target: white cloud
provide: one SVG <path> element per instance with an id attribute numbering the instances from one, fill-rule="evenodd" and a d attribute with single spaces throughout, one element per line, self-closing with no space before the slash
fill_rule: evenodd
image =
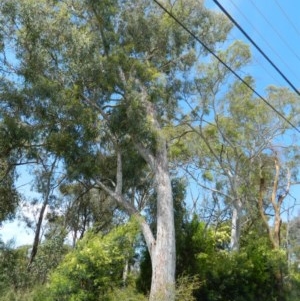
<path id="1" fill-rule="evenodd" d="M 5 242 L 5 243 L 12 239 L 14 239 L 15 244 L 16 248 L 18 246 L 29 244 L 32 244 L 33 240 L 33 231 L 29 232 L 28 229 L 24 223 L 17 221 L 13 221 L 15 222 L 4 222 L 0 230 L 1 239 Z"/>

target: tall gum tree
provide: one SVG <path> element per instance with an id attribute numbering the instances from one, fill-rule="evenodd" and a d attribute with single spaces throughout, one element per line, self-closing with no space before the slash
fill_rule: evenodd
<path id="1" fill-rule="evenodd" d="M 218 80 L 226 80 L 226 76 L 212 63 L 212 67 L 206 66 L 204 75 L 210 72 L 210 76 L 199 78 L 199 84 L 208 85 L 201 88 L 202 93 L 208 91 L 206 100 L 207 112 L 211 112 L 211 116 L 200 110 L 195 110 L 186 118 L 186 124 L 191 131 L 187 143 L 195 154 L 189 158 L 191 165 L 186 168 L 190 176 L 197 180 L 202 176 L 202 181 L 197 181 L 198 185 L 212 192 L 213 196 L 218 196 L 218 201 L 222 202 L 223 207 L 231 205 L 231 239 L 230 248 L 234 251 L 239 251 L 240 239 L 243 232 L 243 225 L 249 225 L 259 219 L 264 226 L 263 232 L 269 239 L 269 244 L 277 255 L 283 255 L 281 241 L 281 235 L 282 213 L 284 209 L 286 200 L 290 192 L 291 185 L 296 184 L 298 171 L 297 164 L 299 149 L 290 133 L 288 124 L 260 100 L 255 97 L 249 89 L 239 82 L 233 82 L 224 95 L 219 93 L 219 89 L 214 90 L 214 85 L 218 85 Z M 296 125 L 299 108 L 296 95 L 285 88 L 268 87 L 265 99 Z M 278 264 L 274 271 L 274 280 L 278 300 L 284 300 L 284 273 L 282 265 L 278 259 Z M 253 81 L 250 77 L 246 77 L 247 82 L 253 85 Z M 196 173 L 191 171 L 196 166 Z M 238 51 L 243 50 L 240 45 Z"/>
<path id="2" fill-rule="evenodd" d="M 2 24 L 6 24 L 6 39 L 14 49 L 18 63 L 16 73 L 22 80 L 19 88 L 24 100 L 22 107 L 30 121 L 45 128 L 44 144 L 48 151 L 52 151 L 63 158 L 71 179 L 88 178 L 92 184 L 104 190 L 130 215 L 137 215 L 150 253 L 152 265 L 152 279 L 150 300 L 174 301 L 175 273 L 175 237 L 171 183 L 168 153 L 168 128 L 172 127 L 183 96 L 195 92 L 190 86 L 190 78 L 200 57 L 207 54 L 194 39 L 179 26 L 152 1 L 125 1 L 109 0 L 98 2 L 90 0 L 38 1 L 2 1 L 0 2 L 2 13 Z M 124 167 L 129 149 L 135 149 L 136 154 L 153 174 L 157 199 L 157 227 L 155 236 L 136 206 L 127 199 Z M 224 17 L 205 8 L 202 1 L 161 1 L 165 6 L 187 23 L 188 27 L 212 49 L 225 40 L 227 34 L 231 27 Z"/>
<path id="3" fill-rule="evenodd" d="M 241 107 L 246 104 L 251 96 L 247 88 L 236 84 L 232 87 L 228 86 L 228 82 L 232 82 L 232 76 L 224 66 L 220 62 L 213 58 L 211 58 L 210 62 L 199 66 L 195 79 L 197 91 L 201 97 L 195 100 L 193 107 L 189 102 L 191 112 L 185 116 L 185 126 L 188 130 L 187 141 L 191 153 L 190 158 L 185 166 L 185 170 L 189 176 L 196 180 L 198 185 L 208 190 L 213 194 L 215 201 L 219 202 L 224 201 L 224 207 L 231 206 L 231 235 L 230 250 L 239 250 L 239 239 L 241 230 L 240 221 L 242 214 L 244 199 L 243 193 L 241 189 L 244 183 L 240 181 L 244 178 L 241 173 L 248 168 L 248 161 L 246 157 L 243 153 L 243 144 L 250 136 L 246 138 L 242 137 L 241 131 L 247 132 L 247 129 L 232 109 L 232 105 L 238 97 Z M 237 72 L 242 68 L 246 66 L 250 59 L 250 52 L 248 46 L 237 40 L 225 50 L 220 51 L 218 54 L 231 68 Z M 197 180 L 199 173 L 201 176 L 201 180 Z"/>
<path id="4" fill-rule="evenodd" d="M 186 143 L 189 147 L 190 153 L 188 164 L 184 165 L 186 172 L 203 188 L 209 190 L 214 198 L 223 203 L 224 208 L 231 206 L 231 238 L 230 249 L 238 252 L 243 223 L 260 215 L 270 230 L 269 221 L 265 214 L 266 206 L 271 206 L 276 217 L 276 226 L 274 231 L 278 234 L 280 222 L 280 206 L 288 193 L 290 185 L 289 175 L 279 174 L 279 170 L 288 170 L 287 166 L 293 166 L 294 171 L 298 150 L 293 144 L 292 138 L 283 140 L 283 135 L 289 135 L 288 124 L 259 99 L 242 83 L 233 79 L 227 69 L 213 57 L 209 64 L 203 64 L 199 69 L 196 78 L 197 88 L 202 97 L 194 102 L 198 105 L 191 107 L 191 114 L 186 114 L 184 128 L 188 133 Z M 285 116 L 297 124 L 295 112 L 299 111 L 295 95 L 285 88 L 269 87 L 266 91 L 266 99 Z M 226 50 L 218 54 L 233 69 L 237 71 L 248 64 L 251 58 L 248 47 L 237 40 Z M 270 164 L 258 163 L 264 158 L 270 159 L 270 154 L 277 149 L 281 154 L 283 165 L 276 158 L 274 171 L 268 184 L 269 202 L 263 201 L 259 194 L 265 195 L 264 185 L 260 186 L 259 182 L 261 169 L 270 171 Z M 246 76 L 244 80 L 253 87 L 254 81 L 250 76 Z M 278 182 L 287 183 L 279 189 Z M 270 239 L 273 245 L 273 229 Z M 281 201 L 277 202 L 279 193 Z M 274 186 L 270 183 L 274 179 Z"/>

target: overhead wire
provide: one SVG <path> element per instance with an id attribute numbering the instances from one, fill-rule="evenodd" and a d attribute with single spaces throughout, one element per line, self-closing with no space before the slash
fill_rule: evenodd
<path id="1" fill-rule="evenodd" d="M 264 64 L 263 63 L 263 62 L 259 60 L 259 58 L 254 55 L 253 54 L 253 59 L 257 62 L 258 66 L 260 66 L 270 77 L 271 78 L 274 80 L 274 84 L 275 83 L 279 86 L 281 85 L 279 81 L 277 81 L 279 80 L 275 78 L 274 73 L 271 73 L 270 70 L 268 70 Z"/>
<path id="2" fill-rule="evenodd" d="M 253 53 L 251 58 L 251 62 L 247 65 L 251 68 L 255 66 L 264 70 L 264 72 L 268 74 L 270 78 L 272 78 L 274 82 L 275 85 L 275 82 L 277 86 L 280 86 L 281 84 L 279 80 L 275 76 L 274 72 L 271 72 L 265 65 L 266 62 L 261 60 L 261 56 L 258 56 L 257 53 Z M 229 32 L 228 36 L 230 37 L 230 40 L 235 41 L 240 39 L 232 32 Z"/>
<path id="3" fill-rule="evenodd" d="M 158 1 L 156 0 L 152 0 L 180 26 L 189 34 L 199 43 L 210 53 L 223 65 L 237 78 L 246 86 L 257 96 L 268 106 L 279 116 L 287 123 L 298 132 L 300 133 L 300 130 L 289 120 L 271 104 L 261 95 L 250 85 L 238 74 L 212 50 L 199 38 L 197 37 L 195 33 L 194 33 L 171 12 L 163 5 Z"/>
<path id="4" fill-rule="evenodd" d="M 289 44 L 281 34 L 273 25 L 264 15 L 259 8 L 254 2 L 255 1 L 251 0 L 250 1 L 254 7 L 260 15 L 270 27 L 276 34 L 279 38 L 285 45 L 290 51 L 292 53 L 296 56 L 299 62 L 300 62 L 300 58 L 299 56 Z"/>
<path id="5" fill-rule="evenodd" d="M 250 25 L 253 29 L 258 35 L 265 43 L 276 57 L 280 60 L 291 73 L 296 77 L 298 77 L 298 76 L 288 65 L 274 48 L 257 29 L 245 15 L 239 8 L 232 0 L 229 0 L 230 2 L 238 12 Z"/>
<path id="6" fill-rule="evenodd" d="M 281 84 L 281 82 L 275 77 L 274 72 L 272 72 L 268 69 L 267 68 L 264 63 L 266 63 L 266 62 L 261 60 L 261 56 L 258 56 L 256 52 L 253 52 L 252 57 L 251 63 L 249 63 L 250 68 L 254 66 L 260 67 L 261 68 L 268 74 L 270 78 L 272 78 L 277 85 L 278 86 L 282 85 Z M 229 41 L 230 40 L 234 41 L 239 40 L 239 37 L 234 34 L 232 30 L 228 35 L 230 37 Z M 243 15 L 246 20 L 248 20 L 239 9 L 240 8 L 236 7 L 234 3 L 230 0 L 230 1 L 235 7 L 239 12 L 239 13 Z M 268 46 L 269 44 L 270 48 L 271 50 L 272 48 L 272 46 L 266 41 L 265 41 Z M 254 30 L 256 30 L 255 26 L 254 28 L 253 26 Z M 278 56 L 280 60 L 282 58 Z"/>
<path id="7" fill-rule="evenodd" d="M 300 38 L 300 31 L 298 29 L 290 19 L 290 18 L 286 12 L 283 8 L 279 3 L 277 0 L 275 0 L 275 3 L 279 9 L 282 13 L 293 28 Z"/>
<path id="8" fill-rule="evenodd" d="M 274 84 L 276 83 L 279 87 L 281 84 L 278 79 L 278 78 L 275 77 L 274 72 L 272 72 L 263 64 L 266 63 L 261 61 L 261 55 L 260 57 L 254 53 L 252 56 L 252 63 L 249 64 L 250 68 L 252 66 L 256 66 L 262 68 L 269 76 L 269 77 L 273 79 L 274 83 Z M 231 33 L 229 33 L 229 37 L 230 35 L 234 40 L 238 40 L 238 38 Z"/>
<path id="9" fill-rule="evenodd" d="M 296 93 L 296 94 L 300 96 L 300 92 L 298 90 L 293 84 L 283 73 L 275 64 L 266 54 L 257 44 L 245 31 L 239 24 L 229 13 L 217 0 L 212 0 L 230 20 L 243 34 L 251 43 L 263 56 L 272 66 L 281 76 L 289 85 Z M 155 0 L 153 1 L 157 2 Z"/>

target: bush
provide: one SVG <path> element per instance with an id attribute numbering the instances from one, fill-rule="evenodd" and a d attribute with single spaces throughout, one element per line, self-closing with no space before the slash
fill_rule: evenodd
<path id="1" fill-rule="evenodd" d="M 145 295 L 138 293 L 134 287 L 130 286 L 123 288 L 116 288 L 107 294 L 107 301 L 121 301 L 119 300 L 126 301 L 147 301 L 148 299 Z M 98 301 L 102 301 L 103 299 L 99 298 Z"/>
<path id="2" fill-rule="evenodd" d="M 300 272 L 298 266 L 298 264 L 294 266 L 291 269 L 288 281 L 287 282 L 287 289 L 286 287 L 287 295 L 287 300 L 290 301 L 296 301 L 300 300 Z"/>
<path id="3" fill-rule="evenodd" d="M 133 255 L 133 247 L 134 241 L 137 235 L 137 226 L 133 221 L 126 225 L 114 228 L 111 232 L 106 235 L 96 234 L 92 232 L 88 232 L 83 239 L 78 244 L 74 250 L 67 255 L 62 262 L 50 277 L 50 281 L 47 288 L 48 292 L 48 296 L 47 300 L 74 301 L 83 301 L 107 300 L 113 300 L 113 291 L 120 289 L 125 285 L 122 278 L 123 269 L 126 263 Z"/>

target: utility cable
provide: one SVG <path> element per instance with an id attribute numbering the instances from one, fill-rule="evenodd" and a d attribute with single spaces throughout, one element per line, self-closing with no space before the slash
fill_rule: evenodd
<path id="1" fill-rule="evenodd" d="M 264 65 L 265 61 L 263 63 L 261 60 L 261 55 L 260 57 L 254 53 L 253 52 L 252 59 L 252 63 L 249 64 L 250 68 L 253 66 L 259 67 L 263 69 L 269 76 L 271 78 L 272 78 L 277 85 L 278 86 L 280 86 L 281 85 L 277 78 L 276 79 L 275 74 L 273 71 L 272 74 L 268 68 Z M 233 35 L 233 34 L 231 31 L 229 34 L 229 38 L 230 36 L 232 40 L 238 40 L 237 36 Z M 256 63 L 256 64 L 254 63 L 255 61 Z M 269 67 L 269 64 L 268 65 Z M 276 74 L 277 76 L 277 73 Z"/>
<path id="2" fill-rule="evenodd" d="M 298 132 L 300 133 L 300 130 L 270 103 L 251 86 L 240 76 L 226 63 L 216 54 L 203 42 L 186 26 L 172 13 L 163 6 L 159 1 L 155 0 L 152 0 L 179 25 L 188 33 L 198 42 L 210 53 L 223 65 L 232 73 L 246 86 L 257 96 L 268 106 L 279 116 L 284 120 L 293 128 Z"/>
<path id="3" fill-rule="evenodd" d="M 300 92 L 298 90 L 283 73 L 273 62 L 265 53 L 255 42 L 245 31 L 235 20 L 221 4 L 217 0 L 213 0 L 213 1 L 222 11 L 244 35 L 252 44 L 264 57 L 273 67 L 289 85 L 296 93 L 296 94 L 300 96 Z M 153 1 L 157 2 L 155 0 Z"/>
<path id="4" fill-rule="evenodd" d="M 288 65 L 282 58 L 279 54 L 265 38 L 257 29 L 245 15 L 239 8 L 232 0 L 229 0 L 230 2 L 238 12 L 251 26 L 253 29 L 265 43 L 267 45 L 274 55 L 278 56 L 277 57 L 293 75 L 299 79 L 298 76 Z"/>
<path id="5" fill-rule="evenodd" d="M 295 31 L 298 35 L 299 36 L 300 36 L 300 32 L 293 22 L 290 19 L 288 15 L 284 9 L 282 7 L 277 0 L 275 0 L 275 2 L 278 7 L 287 20 L 291 25 L 293 27 Z"/>
<path id="6" fill-rule="evenodd" d="M 274 80 L 274 84 L 276 83 L 279 87 L 281 84 L 275 76 L 275 74 L 273 71 L 271 74 L 270 70 L 268 70 L 264 64 L 265 62 L 266 64 L 265 60 L 263 61 L 261 61 L 261 56 L 258 56 L 255 51 L 255 53 L 253 53 L 251 58 L 251 62 L 248 64 L 250 68 L 256 67 L 261 68 L 269 75 L 269 77 L 273 79 Z M 227 41 L 236 41 L 240 39 L 238 38 L 232 31 L 228 33 L 228 36 Z M 249 72 L 248 73 L 241 71 L 239 71 L 244 73 L 242 74 L 248 74 Z M 269 68 L 269 63 L 268 66 Z M 277 73 L 276 74 L 277 76 Z M 259 78 L 258 79 L 259 81 Z"/>
<path id="7" fill-rule="evenodd" d="M 297 57 L 298 61 L 300 61 L 300 57 L 299 56 L 289 44 L 282 35 L 273 25 L 264 15 L 257 5 L 255 4 L 253 0 L 250 0 L 250 1 L 260 15 L 265 21 L 272 29 L 277 35 L 279 38 L 293 54 Z"/>

